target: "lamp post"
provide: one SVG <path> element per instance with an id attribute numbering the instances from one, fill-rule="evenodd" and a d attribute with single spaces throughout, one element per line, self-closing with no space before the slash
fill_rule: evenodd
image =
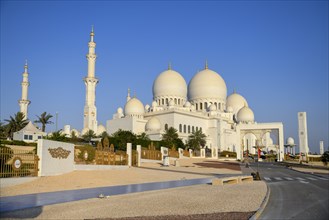
<path id="1" fill-rule="evenodd" d="M 260 140 L 257 140 L 256 142 L 257 156 L 258 154 L 257 165 L 257 170 L 255 178 L 255 180 L 261 180 L 259 173 L 259 165 L 260 153 L 261 143 L 260 145 Z"/>

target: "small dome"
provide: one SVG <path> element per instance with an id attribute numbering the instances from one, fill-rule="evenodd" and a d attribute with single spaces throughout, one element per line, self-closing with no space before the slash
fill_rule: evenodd
<path id="1" fill-rule="evenodd" d="M 253 111 L 248 107 L 246 106 L 242 108 L 238 111 L 237 118 L 238 122 L 248 123 L 249 122 L 254 122 L 254 115 Z"/>
<path id="2" fill-rule="evenodd" d="M 160 74 L 155 80 L 153 84 L 153 96 L 155 100 L 157 97 L 166 96 L 173 96 L 183 98 L 185 99 L 187 95 L 187 85 L 185 79 L 177 72 L 173 70 L 169 69 Z"/>
<path id="3" fill-rule="evenodd" d="M 80 136 L 80 132 L 78 130 L 74 129 L 71 130 L 71 135 L 73 131 L 75 134 L 75 136 L 79 137 Z"/>
<path id="4" fill-rule="evenodd" d="M 212 104 L 211 104 L 209 108 L 209 111 L 216 111 L 217 109 L 216 105 Z"/>
<path id="5" fill-rule="evenodd" d="M 174 106 L 175 104 L 174 100 L 171 99 L 169 102 L 169 106 Z"/>
<path id="6" fill-rule="evenodd" d="M 189 99 L 192 101 L 198 99 L 209 99 L 222 100 L 226 101 L 227 89 L 226 84 L 222 77 L 217 73 L 207 68 L 197 73 L 191 80 L 188 87 L 188 91 Z"/>
<path id="7" fill-rule="evenodd" d="M 229 105 L 226 109 L 226 110 L 228 113 L 232 113 L 233 112 L 233 108 L 230 106 Z"/>
<path id="8" fill-rule="evenodd" d="M 245 98 L 239 94 L 235 92 L 232 93 L 232 94 L 227 97 L 226 102 L 227 109 L 225 110 L 228 110 L 228 107 L 234 108 L 233 109 L 233 113 L 236 114 L 237 114 L 239 110 L 245 106 L 249 107 L 248 106 L 248 104 Z"/>
<path id="9" fill-rule="evenodd" d="M 186 101 L 184 105 L 184 107 L 191 107 L 191 103 L 188 101 Z"/>
<path id="10" fill-rule="evenodd" d="M 123 112 L 123 110 L 120 106 L 117 110 L 118 115 L 119 114 L 122 114 Z"/>
<path id="11" fill-rule="evenodd" d="M 124 110 L 126 116 L 141 115 L 145 114 L 144 113 L 144 106 L 142 102 L 136 98 L 134 97 L 135 98 L 131 98 L 126 104 Z"/>
<path id="12" fill-rule="evenodd" d="M 290 138 L 287 138 L 286 143 L 288 145 L 292 145 L 290 146 L 295 145 L 294 143 L 294 139 L 292 137 L 288 137 Z"/>
<path id="13" fill-rule="evenodd" d="M 104 127 L 101 123 L 99 126 L 98 124 L 97 131 L 97 135 L 101 135 L 103 132 L 107 132 L 106 131 L 105 125 Z"/>
<path id="14" fill-rule="evenodd" d="M 148 131 L 160 131 L 161 127 L 161 124 L 158 118 L 155 117 L 151 117 L 153 118 L 149 119 L 145 126 L 145 130 Z"/>
<path id="15" fill-rule="evenodd" d="M 86 133 L 90 130 L 88 128 L 84 128 L 83 130 L 82 128 L 81 135 L 87 134 Z"/>
<path id="16" fill-rule="evenodd" d="M 149 111 L 150 107 L 150 105 L 146 104 L 145 107 L 145 111 Z"/>
<path id="17" fill-rule="evenodd" d="M 157 107 L 158 105 L 156 101 L 153 101 L 152 103 L 152 107 Z"/>

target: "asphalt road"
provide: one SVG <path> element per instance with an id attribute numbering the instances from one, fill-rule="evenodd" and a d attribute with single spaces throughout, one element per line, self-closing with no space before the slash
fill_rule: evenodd
<path id="1" fill-rule="evenodd" d="M 322 220 L 320 219 L 329 220 L 329 175 L 324 174 L 320 175 L 316 174 L 317 175 L 308 174 L 292 170 L 288 168 L 270 163 L 261 163 L 258 164 L 258 169 L 261 179 L 265 181 L 270 189 L 270 194 L 268 202 L 259 219 L 293 219 Z M 257 162 L 250 165 L 257 172 Z"/>

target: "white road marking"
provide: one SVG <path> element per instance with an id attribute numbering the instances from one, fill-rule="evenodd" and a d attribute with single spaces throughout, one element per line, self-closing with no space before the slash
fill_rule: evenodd
<path id="1" fill-rule="evenodd" d="M 307 179 L 312 180 L 318 180 L 312 177 L 306 177 Z"/>
<path id="2" fill-rule="evenodd" d="M 283 177 L 286 179 L 290 181 L 292 181 L 294 179 L 289 177 Z"/>
<path id="3" fill-rule="evenodd" d="M 271 178 L 267 177 L 265 177 L 263 178 L 267 181 L 271 181 Z"/>
<path id="4" fill-rule="evenodd" d="M 273 177 L 277 180 L 282 180 L 282 178 L 280 177 Z"/>
<path id="5" fill-rule="evenodd" d="M 306 180 L 300 177 L 296 177 L 296 179 L 303 181 Z"/>
<path id="6" fill-rule="evenodd" d="M 298 181 L 305 184 L 308 184 L 310 182 L 302 181 Z"/>
<path id="7" fill-rule="evenodd" d="M 323 180 L 327 180 L 328 182 L 328 179 L 321 177 L 317 177 L 318 179 Z"/>

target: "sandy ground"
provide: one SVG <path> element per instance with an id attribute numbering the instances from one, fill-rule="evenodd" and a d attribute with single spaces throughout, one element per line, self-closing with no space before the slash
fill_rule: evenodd
<path id="1" fill-rule="evenodd" d="M 262 181 L 256 181 L 247 183 L 229 184 L 223 186 L 203 185 L 199 185 L 152 191 L 122 195 L 112 196 L 102 199 L 97 198 L 72 202 L 39 207 L 11 212 L 1 213 L 1 218 L 26 218 L 49 219 L 84 219 L 107 218 L 143 217 L 148 216 L 152 219 L 158 216 L 162 216 L 162 219 L 169 219 L 165 216 L 175 219 L 199 219 L 204 217 L 208 219 L 230 219 L 235 216 L 241 219 L 248 219 L 251 214 L 258 210 L 266 194 L 267 190 L 266 184 Z M 1 196 L 8 196 L 44 192 L 118 185 L 186 179 L 214 177 L 219 177 L 223 175 L 233 174 L 240 175 L 241 171 L 238 163 L 206 160 L 202 159 L 194 159 L 182 160 L 179 160 L 179 167 L 172 166 L 168 167 L 163 167 L 159 164 L 153 163 L 146 163 L 140 168 L 130 168 L 126 170 L 86 171 L 75 171 L 64 175 L 39 178 L 33 181 L 10 187 L 1 188 Z"/>

